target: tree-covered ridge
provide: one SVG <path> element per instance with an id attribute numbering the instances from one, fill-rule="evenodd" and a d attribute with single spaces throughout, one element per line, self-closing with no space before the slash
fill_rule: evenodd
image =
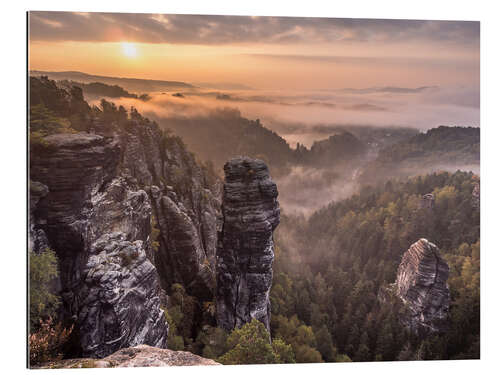
<path id="1" fill-rule="evenodd" d="M 354 361 L 376 360 L 478 358 L 479 352 L 479 212 L 472 192 L 480 180 L 471 173 L 457 172 L 432 174 L 411 179 L 404 182 L 388 182 L 384 187 L 363 189 L 360 193 L 347 200 L 332 204 L 316 213 L 307 221 L 291 218 L 284 218 L 276 236 L 276 242 L 279 249 L 275 263 L 275 278 L 271 294 L 273 313 L 272 319 L 273 335 L 281 335 L 282 329 L 296 319 L 311 327 L 319 345 L 319 336 L 330 337 L 333 349 L 318 349 L 326 361 L 333 353 L 345 353 Z M 399 322 L 399 309 L 403 307 L 396 300 L 383 304 L 377 297 L 381 288 L 395 281 L 396 271 L 402 255 L 412 243 L 422 237 L 436 243 L 450 267 L 450 285 L 452 301 L 448 333 L 440 336 L 431 336 L 424 340 L 407 333 Z M 432 209 L 422 204 L 422 196 L 431 192 L 436 200 Z"/>
<path id="2" fill-rule="evenodd" d="M 445 170 L 451 165 L 456 166 L 479 165 L 480 157 L 480 129 L 475 127 L 454 127 L 440 126 L 414 136 L 408 139 L 388 146 L 382 149 L 375 160 L 366 166 L 361 179 L 364 183 L 380 182 L 389 177 L 412 176 L 435 170 Z"/>
<path id="3" fill-rule="evenodd" d="M 100 82 L 110 85 L 118 85 L 129 91 L 143 92 L 162 91 L 167 91 L 175 89 L 191 89 L 195 87 L 185 82 L 142 79 L 132 78 L 114 77 L 94 75 L 76 71 L 66 71 L 58 72 L 40 71 L 32 70 L 29 75 L 38 77 L 45 76 L 53 80 L 65 80 L 76 81 L 85 83 Z"/>
<path id="4" fill-rule="evenodd" d="M 221 166 L 228 160 L 241 155 L 245 155 L 265 161 L 275 175 L 284 173 L 286 166 L 292 159 L 293 153 L 285 140 L 276 133 L 263 126 L 259 120 L 250 120 L 242 116 L 238 110 L 224 108 L 214 110 L 210 114 L 190 117 L 171 117 L 162 120 L 163 126 L 172 130 L 181 137 L 192 150 L 203 160 L 212 161 L 214 165 Z"/>
<path id="5" fill-rule="evenodd" d="M 406 141 L 398 143 L 388 147 L 381 151 L 378 157 L 378 161 L 383 161 L 396 162 L 411 158 L 415 158 L 423 155 L 427 152 L 439 154 L 446 154 L 454 152 L 459 152 L 464 155 L 468 155 L 471 161 L 479 161 L 479 155 L 480 129 L 472 127 L 451 127 L 441 126 L 429 130 L 425 133 L 418 134 Z"/>
<path id="6" fill-rule="evenodd" d="M 123 106 L 116 107 L 114 103 L 102 99 L 100 103 L 100 107 L 95 105 L 91 106 L 85 101 L 81 87 L 73 85 L 67 88 L 61 88 L 54 81 L 42 76 L 41 78 L 30 77 L 30 109 L 29 128 L 30 132 L 38 131 L 40 126 L 43 125 L 52 117 L 64 122 L 74 131 L 83 131 L 87 132 L 93 130 L 97 126 L 104 124 L 111 128 L 115 125 L 129 125 L 133 122 L 146 123 L 155 123 L 146 118 L 141 116 L 133 106 L 130 110 L 130 114 Z M 54 134 L 62 131 L 54 128 L 50 131 L 45 132 L 45 135 Z"/>
<path id="7" fill-rule="evenodd" d="M 338 134 L 332 135 L 326 139 L 314 142 L 309 150 L 302 146 L 298 145 L 295 151 L 295 161 L 299 164 L 305 164 L 317 167 L 330 167 L 337 164 L 359 158 L 365 154 L 368 150 L 368 144 L 362 141 L 348 131 L 344 131 Z"/>
<path id="8" fill-rule="evenodd" d="M 95 82 L 85 83 L 73 81 L 63 80 L 56 83 L 64 88 L 70 89 L 70 91 L 72 87 L 78 87 L 82 89 L 83 93 L 87 96 L 98 97 L 121 98 L 132 98 L 141 100 L 146 101 L 152 98 L 148 94 L 144 94 L 140 95 L 133 93 L 129 92 L 120 86 L 116 85 L 110 85 L 100 82 Z"/>
<path id="9" fill-rule="evenodd" d="M 367 141 L 362 141 L 350 132 L 344 130 L 325 139 L 314 143 L 310 149 L 298 143 L 293 150 L 285 140 L 277 133 L 267 128 L 259 119 L 251 120 L 243 117 L 238 110 L 225 108 L 213 110 L 210 114 L 190 117 L 171 117 L 164 119 L 158 119 L 164 127 L 170 129 L 183 138 L 187 145 L 203 160 L 212 161 L 214 165 L 222 165 L 229 159 L 242 155 L 263 160 L 268 165 L 273 176 L 279 176 L 286 175 L 292 166 L 304 165 L 319 168 L 330 168 L 339 166 L 346 162 L 356 159 L 365 154 L 369 147 Z M 367 139 L 372 139 L 367 136 L 363 133 Z"/>

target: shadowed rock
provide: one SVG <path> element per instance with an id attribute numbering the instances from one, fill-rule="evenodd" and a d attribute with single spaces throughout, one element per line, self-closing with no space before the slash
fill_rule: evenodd
<path id="1" fill-rule="evenodd" d="M 272 264 L 274 257 L 273 232 L 279 223 L 280 211 L 277 199 L 278 193 L 276 185 L 270 178 L 268 168 L 264 162 L 244 157 L 229 160 L 224 166 L 225 178 L 222 207 L 223 226 L 219 236 L 217 251 L 217 288 L 216 292 L 217 306 L 217 324 L 227 330 L 238 328 L 255 318 L 262 322 L 269 331 L 270 311 L 269 291 L 272 283 Z"/>
<path id="2" fill-rule="evenodd" d="M 75 320 L 80 352 L 84 355 L 102 357 L 124 347 L 146 344 L 162 347 L 167 346 L 168 326 L 160 307 L 158 275 L 154 266 L 146 257 L 149 244 L 151 207 L 148 195 L 136 185 L 131 185 L 123 177 L 116 177 L 120 150 L 116 140 L 93 134 L 60 134 L 46 138 L 51 152 L 37 155 L 31 160 L 31 177 L 47 186 L 34 211 L 34 229 L 46 233 L 51 246 L 58 254 L 64 313 Z"/>
<path id="3" fill-rule="evenodd" d="M 403 321 L 404 325 L 415 332 L 434 332 L 446 329 L 446 321 L 448 316 L 450 297 L 447 281 L 449 273 L 449 268 L 445 261 L 440 257 L 437 246 L 425 239 L 421 239 L 412 245 L 404 254 L 398 269 L 395 288 L 396 295 L 400 297 L 407 309 Z"/>

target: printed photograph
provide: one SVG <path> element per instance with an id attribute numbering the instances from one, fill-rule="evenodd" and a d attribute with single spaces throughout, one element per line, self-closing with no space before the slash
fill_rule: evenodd
<path id="1" fill-rule="evenodd" d="M 27 348 L 30 368 L 91 368 L 480 359 L 480 23 L 476 21 L 328 18 L 32 11 L 27 13 L 28 249 L 28 285 Z"/>

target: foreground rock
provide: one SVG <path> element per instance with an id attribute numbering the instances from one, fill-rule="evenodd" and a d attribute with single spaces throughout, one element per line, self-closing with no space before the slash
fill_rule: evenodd
<path id="1" fill-rule="evenodd" d="M 274 257 L 273 232 L 280 222 L 280 211 L 277 199 L 278 193 L 276 185 L 270 178 L 268 169 L 264 162 L 244 157 L 231 160 L 224 165 L 225 178 L 222 207 L 223 225 L 217 248 L 217 288 L 216 292 L 217 320 L 218 326 L 228 330 L 240 327 L 254 318 L 262 322 L 269 331 L 270 317 L 270 308 L 269 293 L 273 277 L 272 265 Z"/>
<path id="2" fill-rule="evenodd" d="M 134 346 L 142 343 L 162 347 L 167 345 L 168 327 L 159 300 L 160 283 L 156 269 L 146 255 L 149 245 L 151 207 L 147 193 L 122 178 L 116 176 L 120 150 L 115 140 L 97 135 L 96 134 L 59 134 L 46 138 L 51 151 L 32 159 L 30 176 L 48 187 L 48 191 L 33 209 L 35 233 L 46 232 L 49 244 L 57 253 L 59 261 L 61 290 L 64 306 L 64 314 L 76 323 L 75 334 L 79 335 L 77 353 L 86 356 L 103 357 L 123 347 Z"/>
<path id="3" fill-rule="evenodd" d="M 412 245 L 405 253 L 399 266 L 394 290 L 396 295 L 402 300 L 406 307 L 406 313 L 402 320 L 404 325 L 415 333 L 428 332 L 439 332 L 445 330 L 449 310 L 450 294 L 447 283 L 449 268 L 445 261 L 440 257 L 437 246 L 425 239 L 421 239 Z"/>
<path id="4" fill-rule="evenodd" d="M 98 360 L 89 358 L 62 360 L 45 364 L 41 368 L 98 368 L 121 367 L 152 367 L 175 366 L 217 365 L 221 365 L 218 362 L 198 356 L 189 352 L 181 351 L 174 351 L 167 349 L 161 349 L 145 345 L 138 345 L 140 346 L 122 349 L 102 359 Z"/>

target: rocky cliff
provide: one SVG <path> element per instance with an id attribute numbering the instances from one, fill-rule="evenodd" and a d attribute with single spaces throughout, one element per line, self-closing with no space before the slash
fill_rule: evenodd
<path id="1" fill-rule="evenodd" d="M 168 328 L 163 312 L 160 308 L 158 275 L 154 266 L 146 257 L 149 242 L 151 206 L 146 192 L 118 175 L 120 149 L 117 140 L 94 134 L 57 134 L 46 138 L 49 147 L 46 153 L 37 155 L 31 159 L 31 179 L 43 183 L 47 188 L 47 194 L 41 198 L 33 211 L 33 226 L 37 233 L 45 233 L 48 245 L 56 251 L 59 260 L 61 296 L 64 304 L 63 314 L 75 320 L 80 350 L 83 355 L 102 357 L 122 348 L 143 343 L 166 348 Z"/>
<path id="2" fill-rule="evenodd" d="M 448 315 L 450 299 L 450 294 L 447 283 L 449 272 L 448 264 L 440 257 L 437 246 L 425 239 L 421 239 L 412 245 L 404 254 L 398 269 L 396 281 L 394 290 L 396 294 L 404 303 L 406 311 L 402 319 L 404 325 L 414 332 L 433 332 L 446 330 L 446 322 Z"/>
<path id="3" fill-rule="evenodd" d="M 262 322 L 269 331 L 270 317 L 270 308 L 269 293 L 272 282 L 272 264 L 274 257 L 273 232 L 280 222 L 280 211 L 277 199 L 278 193 L 276 185 L 271 179 L 266 164 L 259 160 L 242 157 L 231 160 L 224 165 L 225 179 L 222 203 L 223 226 L 218 238 L 217 257 L 216 317 L 218 326 L 228 330 L 240 327 L 255 318 Z"/>
<path id="4" fill-rule="evenodd" d="M 213 296 L 217 224 L 220 209 L 218 181 L 186 150 L 180 138 L 163 133 L 157 125 L 131 110 L 130 119 L 118 122 L 104 110 L 96 120 L 86 106 L 79 126 L 86 131 L 64 133 L 45 136 L 41 145 L 30 152 L 30 208 L 29 243 L 31 251 L 41 252 L 48 246 L 56 251 L 59 262 L 60 276 L 58 291 L 63 300 L 62 315 L 73 320 L 78 338 L 78 349 L 73 355 L 104 357 L 121 348 L 144 344 L 166 348 L 168 327 L 161 306 L 160 297 L 175 281 L 183 284 L 189 293 L 205 301 Z M 64 94 L 47 80 L 34 80 L 31 91 L 41 91 L 50 110 L 61 116 L 72 111 L 67 108 L 74 100 L 69 93 Z"/>

